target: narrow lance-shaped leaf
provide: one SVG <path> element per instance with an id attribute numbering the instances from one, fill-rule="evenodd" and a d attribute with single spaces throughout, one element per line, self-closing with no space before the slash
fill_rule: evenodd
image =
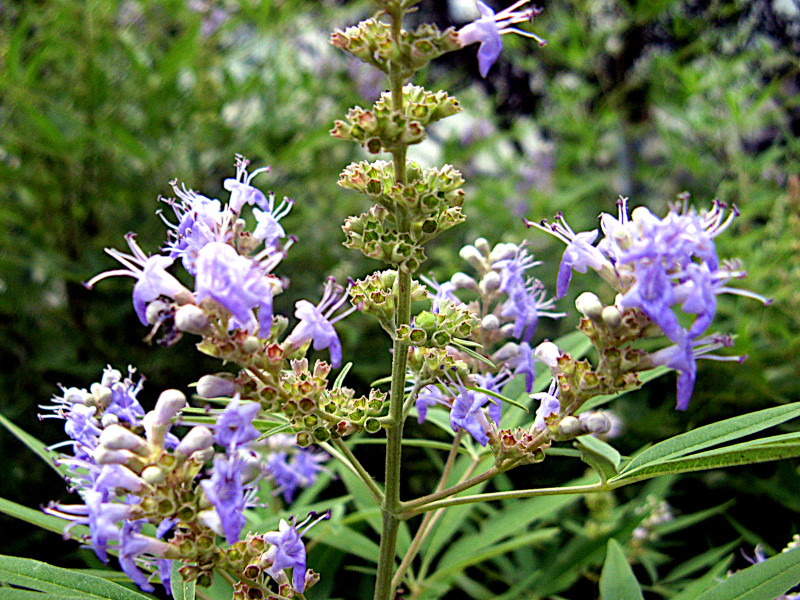
<path id="1" fill-rule="evenodd" d="M 641 589 L 635 577 L 622 548 L 614 538 L 608 540 L 606 559 L 602 569 L 600 580 L 600 600 L 643 600 Z"/>
<path id="2" fill-rule="evenodd" d="M 800 549 L 796 548 L 779 554 L 735 573 L 717 585 L 709 589 L 700 596 L 697 600 L 772 600 L 785 593 L 800 582 Z"/>

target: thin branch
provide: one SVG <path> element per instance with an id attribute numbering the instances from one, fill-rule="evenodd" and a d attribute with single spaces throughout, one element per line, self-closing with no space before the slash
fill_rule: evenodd
<path id="1" fill-rule="evenodd" d="M 323 443 L 321 446 L 339 460 L 355 474 L 369 490 L 375 503 L 380 506 L 384 498 L 384 493 L 361 463 L 342 439 L 336 439 L 331 441 L 342 453 L 335 451 L 329 443 Z"/>

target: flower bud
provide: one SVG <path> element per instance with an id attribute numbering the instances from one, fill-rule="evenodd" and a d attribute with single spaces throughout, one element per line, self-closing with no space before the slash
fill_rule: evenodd
<path id="1" fill-rule="evenodd" d="M 199 307 L 193 304 L 185 304 L 178 309 L 175 314 L 175 327 L 180 331 L 193 334 L 202 335 L 206 332 L 210 322 L 208 315 Z"/>
<path id="2" fill-rule="evenodd" d="M 586 317 L 593 320 L 600 318 L 601 314 L 603 310 L 603 306 L 598 297 L 594 293 L 588 292 L 584 292 L 579 295 L 575 302 L 576 309 Z"/>
<path id="3" fill-rule="evenodd" d="M 142 472 L 141 476 L 143 480 L 152 485 L 156 484 L 161 483 L 166 480 L 167 473 L 157 466 L 152 465 L 145 468 Z"/>
<path id="4" fill-rule="evenodd" d="M 507 342 L 492 355 L 491 360 L 496 364 L 501 364 L 506 363 L 515 358 L 520 354 L 520 350 L 519 345 L 513 342 Z"/>
<path id="5" fill-rule="evenodd" d="M 147 323 L 151 325 L 155 325 L 161 321 L 164 314 L 166 314 L 169 309 L 170 305 L 160 300 L 154 300 L 147 305 L 145 314 Z"/>
<path id="6" fill-rule="evenodd" d="M 565 416 L 558 425 L 558 434 L 565 436 L 573 436 L 584 432 L 580 421 L 575 416 Z"/>
<path id="7" fill-rule="evenodd" d="M 498 261 L 512 258 L 516 256 L 520 248 L 516 244 L 510 243 L 498 243 L 491 251 L 489 255 L 489 264 L 492 265 Z"/>
<path id="8" fill-rule="evenodd" d="M 476 289 L 477 283 L 474 278 L 462 272 L 457 272 L 451 277 L 450 282 L 458 289 Z"/>
<path id="9" fill-rule="evenodd" d="M 560 349 L 553 343 L 548 341 L 545 341 L 538 345 L 534 351 L 534 356 L 548 367 L 552 371 L 559 368 L 558 365 L 558 358 L 562 353 Z"/>
<path id="10" fill-rule="evenodd" d="M 217 534 L 221 536 L 225 535 L 221 520 L 215 508 L 209 508 L 211 509 L 204 510 L 197 513 L 197 519 L 200 523 L 213 531 Z"/>
<path id="11" fill-rule="evenodd" d="M 92 452 L 92 457 L 95 463 L 99 465 L 116 464 L 125 464 L 130 459 L 131 455 L 127 452 L 123 450 L 111 450 L 101 445 L 95 448 Z"/>
<path id="12" fill-rule="evenodd" d="M 100 445 L 110 450 L 128 450 L 143 455 L 149 454 L 149 446 L 147 442 L 131 431 L 118 424 L 113 424 L 103 430 L 99 438 Z"/>
<path id="13" fill-rule="evenodd" d="M 598 434 L 604 434 L 610 432 L 612 425 L 612 420 L 603 412 L 596 411 L 598 412 L 592 412 L 581 415 L 581 422 L 588 432 Z"/>
<path id="14" fill-rule="evenodd" d="M 242 350 L 249 354 L 254 354 L 262 348 L 263 344 L 262 340 L 255 336 L 248 336 L 242 344 Z"/>
<path id="15" fill-rule="evenodd" d="M 63 400 L 69 404 L 86 404 L 92 397 L 92 395 L 84 389 L 74 388 L 64 389 Z"/>
<path id="16" fill-rule="evenodd" d="M 93 383 L 90 387 L 90 391 L 96 403 L 102 407 L 106 407 L 112 402 L 112 390 L 108 387 L 101 384 Z"/>
<path id="17" fill-rule="evenodd" d="M 153 414 L 152 421 L 153 424 L 166 425 L 186 406 L 186 398 L 184 394 L 178 390 L 170 389 L 161 393 L 151 414 Z"/>
<path id="18" fill-rule="evenodd" d="M 200 451 L 213 446 L 214 440 L 213 434 L 207 427 L 201 426 L 195 426 L 185 435 L 175 450 L 175 454 L 180 454 L 187 457 L 198 451 Z"/>
<path id="19" fill-rule="evenodd" d="M 119 424 L 119 419 L 117 415 L 110 413 L 104 413 L 101 419 L 101 424 L 103 428 L 106 428 L 113 424 Z"/>
<path id="20" fill-rule="evenodd" d="M 115 384 L 122 380 L 122 375 L 120 371 L 115 369 L 108 368 L 104 370 L 101 380 L 100 385 L 105 387 L 110 388 Z"/>
<path id="21" fill-rule="evenodd" d="M 459 256 L 469 264 L 476 269 L 481 270 L 484 265 L 484 257 L 475 246 L 467 245 L 462 248 L 459 252 Z"/>
<path id="22" fill-rule="evenodd" d="M 500 288 L 501 281 L 501 277 L 499 273 L 495 271 L 489 271 L 484 275 L 479 284 L 479 288 L 482 293 L 493 292 Z"/>
<path id="23" fill-rule="evenodd" d="M 500 327 L 500 321 L 496 315 L 492 314 L 488 314 L 481 320 L 480 327 L 485 330 L 490 331 L 494 331 Z"/>
<path id="24" fill-rule="evenodd" d="M 491 250 L 491 247 L 488 242 L 485 238 L 480 237 L 475 240 L 474 245 L 477 250 L 484 256 L 488 256 Z"/>
<path id="25" fill-rule="evenodd" d="M 231 397 L 235 394 L 236 390 L 234 382 L 227 378 L 215 375 L 205 375 L 198 380 L 196 389 L 199 396 L 203 398 Z"/>

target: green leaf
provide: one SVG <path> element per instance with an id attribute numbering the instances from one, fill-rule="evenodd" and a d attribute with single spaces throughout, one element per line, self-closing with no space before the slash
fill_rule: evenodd
<path id="1" fill-rule="evenodd" d="M 69 596 L 65 596 L 61 594 L 44 593 L 36 591 L 26 590 L 14 588 L 0 588 L 0 600 L 81 600 L 81 596 L 73 595 Z"/>
<path id="2" fill-rule="evenodd" d="M 83 600 L 151 600 L 152 597 L 130 590 L 118 584 L 93 576 L 57 567 L 31 559 L 0 555 L 0 581 L 14 585 L 57 595 L 64 599 L 77 596 Z"/>
<path id="3" fill-rule="evenodd" d="M 170 584 L 173 600 L 195 600 L 195 581 L 184 581 L 179 571 L 181 564 L 179 560 L 173 560 L 172 565 L 170 581 Z"/>
<path id="4" fill-rule="evenodd" d="M 27 507 L 6 499 L 0 497 L 0 512 L 10 516 L 27 522 L 52 532 L 62 535 L 65 527 L 69 522 L 55 516 L 46 514 L 38 510 Z M 83 525 L 72 526 L 68 533 L 74 540 L 89 534 L 89 528 Z"/>
<path id="5" fill-rule="evenodd" d="M 793 443 L 782 443 L 738 444 L 734 446 L 717 449 L 678 459 L 659 462 L 642 466 L 630 471 L 625 471 L 608 481 L 613 489 L 633 482 L 663 475 L 682 473 L 779 460 L 800 456 L 800 442 Z"/>
<path id="6" fill-rule="evenodd" d="M 673 437 L 648 448 L 636 456 L 623 468 L 622 473 L 627 473 L 641 466 L 675 458 L 752 434 L 777 425 L 800 416 L 800 402 L 775 407 L 736 417 L 702 427 L 692 431 Z"/>
<path id="7" fill-rule="evenodd" d="M 1 414 L 0 415 L 0 423 L 16 437 L 27 447 L 43 460 L 46 464 L 52 468 L 63 478 L 65 474 L 54 462 L 54 458 L 58 457 L 58 453 L 47 450 L 46 445 L 35 437 L 20 428 Z"/>
<path id="8" fill-rule="evenodd" d="M 600 600 L 643 600 L 641 589 L 635 577 L 622 548 L 614 538 L 608 540 L 606 559 L 602 569 L 600 580 Z"/>
<path id="9" fill-rule="evenodd" d="M 619 467 L 621 459 L 619 452 L 607 443 L 591 435 L 587 435 L 579 437 L 575 441 L 575 446 L 581 451 L 581 459 L 596 471 L 603 482 L 615 476 L 619 473 Z"/>
<path id="10" fill-rule="evenodd" d="M 717 585 L 709 589 L 700 596 L 697 600 L 772 600 L 788 591 L 800 582 L 800 549 L 795 548 L 772 557 L 735 573 Z"/>

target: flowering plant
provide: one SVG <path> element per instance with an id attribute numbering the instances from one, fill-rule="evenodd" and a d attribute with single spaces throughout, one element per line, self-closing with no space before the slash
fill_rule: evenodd
<path id="1" fill-rule="evenodd" d="M 164 247 L 150 255 L 128 234 L 129 253 L 107 250 L 123 266 L 92 277 L 89 288 L 114 275 L 134 278 L 133 307 L 150 340 L 169 348 L 184 336 L 197 336 L 197 350 L 236 368 L 207 375 L 196 382 L 196 407 L 178 390 L 164 390 L 150 412 L 138 402 L 143 380 L 109 367 L 89 389 L 65 388 L 43 416 L 62 419 L 69 440 L 49 449 L 7 424 L 41 454 L 67 448 L 54 465 L 83 503 L 50 503 L 44 514 L 67 522 L 62 533 L 87 543 L 103 563 L 116 553 L 123 572 L 144 591 L 153 592 L 156 578 L 175 597 L 306 598 L 321 579 L 309 564 L 303 535 L 333 546 L 337 532 L 331 511 L 272 510 L 251 528 L 252 515 L 266 512 L 262 491 L 270 488 L 287 503 L 329 469 L 327 459 L 335 459 L 351 493 L 379 513 L 374 599 L 437 596 L 467 564 L 446 552 L 430 573 L 434 537 L 450 509 L 484 502 L 513 502 L 550 496 L 598 498 L 620 487 L 664 475 L 800 456 L 795 433 L 738 441 L 800 415 L 797 403 L 768 409 L 672 437 L 628 458 L 609 444 L 616 418 L 602 406 L 668 370 L 678 371 L 677 407 L 685 410 L 693 393 L 698 359 L 741 360 L 713 353 L 733 344 L 730 336 L 709 332 L 720 293 L 736 293 L 767 303 L 759 295 L 727 285 L 745 274 L 740 263 L 718 258 L 714 242 L 737 213 L 718 202 L 703 212 L 689 207 L 685 196 L 661 219 L 642 206 L 629 213 L 626 199 L 619 199 L 617 216 L 600 215 L 603 238 L 594 246 L 599 231 L 575 233 L 560 214 L 554 222 L 529 223 L 566 243 L 556 282 L 556 297 L 564 297 L 575 273 L 597 272 L 617 296 L 607 305 L 592 291 L 578 296 L 579 334 L 533 344 L 539 318 L 566 317 L 533 271 L 538 265 L 527 245 L 476 240 L 459 252 L 469 269 L 443 282 L 419 276 L 427 242 L 465 220 L 463 178 L 453 166 L 428 167 L 408 158 L 408 148 L 426 139 L 428 125 L 458 113 L 459 102 L 444 91 L 432 92 L 409 82 L 416 72 L 441 55 L 477 43 L 480 74 L 485 76 L 501 52 L 503 34 L 537 35 L 512 27 L 539 14 L 523 0 L 497 13 L 478 1 L 480 18 L 457 31 L 424 24 L 407 31 L 403 21 L 415 0 L 376 0 L 378 15 L 332 35 L 331 43 L 384 72 L 390 87 L 369 109 L 354 107 L 330 133 L 392 159 L 352 163 L 341 172 L 340 187 L 365 195 L 373 206 L 344 222 L 345 245 L 389 267 L 343 285 L 326 279 L 319 302 L 296 301 L 293 323 L 275 310 L 275 300 L 289 284 L 279 267 L 296 240 L 281 225 L 294 205 L 256 187 L 255 177 L 266 171 L 238 156 L 235 176 L 224 181 L 229 200 L 212 199 L 174 182 Z M 375 318 L 392 340 L 392 372 L 362 395 L 345 386 L 349 364 L 331 381 L 331 371 L 343 366 L 342 346 L 335 325 L 357 310 Z M 430 493 L 402 501 L 404 428 L 411 417 L 440 428 L 449 436 L 439 482 Z M 583 461 L 592 474 L 557 486 L 481 491 L 513 469 L 530 469 L 559 454 Z M 599 587 L 604 598 L 642 596 L 616 538 L 622 532 L 611 527 L 598 538 L 608 545 Z M 738 579 L 709 583 L 703 597 L 726 597 L 742 578 L 752 586 L 771 581 L 765 600 L 788 591 L 773 576 L 800 563 L 795 553 L 760 561 Z M 383 479 L 379 483 L 355 452 L 356 444 L 379 434 L 385 447 Z M 642 512 L 632 537 L 642 544 L 668 513 L 656 505 Z M 551 530 L 515 535 L 508 548 L 550 539 Z M 372 541 L 356 530 L 343 529 L 365 555 Z M 489 533 L 463 537 L 458 545 L 485 544 Z M 537 598 L 548 594 L 547 581 L 533 573 Z M 94 580 L 72 578 L 72 597 Z M 107 598 L 138 596 L 107 586 Z M 497 551 L 500 536 L 488 543 L 487 558 Z M 11 575 L 10 584 L 31 584 L 21 575 Z M 177 436 L 172 426 L 189 428 Z"/>

